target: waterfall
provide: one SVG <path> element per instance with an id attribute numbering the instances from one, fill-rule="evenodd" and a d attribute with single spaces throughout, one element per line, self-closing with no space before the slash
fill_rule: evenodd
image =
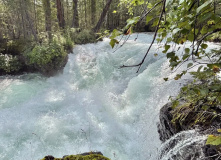
<path id="1" fill-rule="evenodd" d="M 159 156 L 159 160 L 201 160 L 205 158 L 202 150 L 202 147 L 205 143 L 207 136 L 203 135 L 201 135 L 194 130 L 190 130 L 188 131 L 183 131 L 179 133 L 172 137 L 164 143 L 161 147 Z"/>
<path id="2" fill-rule="evenodd" d="M 46 155 L 52 155 L 56 157 L 62 157 L 63 155 L 76 154 L 92 151 L 100 151 L 106 156 L 114 160 L 156 160 L 161 143 L 157 131 L 157 124 L 159 117 L 159 110 L 168 100 L 169 96 L 176 96 L 185 79 L 178 81 L 170 81 L 164 82 L 163 78 L 167 77 L 171 78 L 177 74 L 172 72 L 168 67 L 169 63 L 164 54 L 161 53 L 160 44 L 155 44 L 142 67 L 139 74 L 136 73 L 137 68 L 128 68 L 118 69 L 122 64 L 135 64 L 141 60 L 150 44 L 153 36 L 152 34 L 143 33 L 138 35 L 138 39 L 134 41 L 137 35 L 133 34 L 124 46 L 119 48 L 115 53 L 109 44 L 109 39 L 93 44 L 79 45 L 75 47 L 72 54 L 69 54 L 69 60 L 62 74 L 50 78 L 46 78 L 38 74 L 26 74 L 19 76 L 0 76 L 0 160 L 37 160 L 42 158 Z M 182 147 L 177 145 L 173 148 L 176 150 Z M 159 56 L 153 56 L 156 52 Z"/>

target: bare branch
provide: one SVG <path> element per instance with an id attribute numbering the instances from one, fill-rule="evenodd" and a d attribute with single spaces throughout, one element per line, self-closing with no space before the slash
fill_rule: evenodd
<path id="1" fill-rule="evenodd" d="M 120 68 L 131 67 L 138 67 L 137 73 L 139 72 L 140 68 L 144 62 L 146 58 L 146 57 L 148 54 L 156 38 L 157 34 L 161 21 L 163 14 L 165 10 L 165 4 L 166 0 L 161 1 L 163 2 L 163 4 L 160 16 L 158 23 L 158 24 L 155 31 L 154 36 L 150 45 L 145 55 L 140 63 L 133 65 L 126 65 L 120 66 Z M 157 3 L 155 6 L 158 5 Z M 159 4 L 161 3 L 160 1 Z"/>
<path id="2" fill-rule="evenodd" d="M 144 18 L 145 17 L 154 9 L 161 3 L 165 0 L 163 0 L 157 3 L 147 12 L 141 17 L 139 21 L 142 21 Z"/>
<path id="3" fill-rule="evenodd" d="M 198 40 L 197 39 L 198 43 L 200 42 L 201 43 L 205 38 L 214 33 L 219 32 L 221 31 L 221 28 L 218 28 L 214 30 L 210 32 L 209 32 L 202 37 Z"/>

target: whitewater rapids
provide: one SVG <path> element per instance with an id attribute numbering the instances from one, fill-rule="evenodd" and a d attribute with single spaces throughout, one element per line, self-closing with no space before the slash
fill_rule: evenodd
<path id="1" fill-rule="evenodd" d="M 143 33 L 138 35 L 138 39 L 134 41 L 137 35 L 133 34 L 124 46 L 120 48 L 115 52 L 109 45 L 109 38 L 95 44 L 80 45 L 75 47 L 72 54 L 69 54 L 69 60 L 62 74 L 50 78 L 46 78 L 38 74 L 26 74 L 19 76 L 0 76 L 0 160 L 38 160 L 47 155 L 52 155 L 55 157 L 62 157 L 63 155 L 76 154 L 92 151 L 101 151 L 104 155 L 114 160 L 156 160 L 157 154 L 161 143 L 158 136 L 156 123 L 158 122 L 159 110 L 167 102 L 170 95 L 175 97 L 185 80 L 164 82 L 163 78 L 167 77 L 171 78 L 177 74 L 172 73 L 168 67 L 169 63 L 159 47 L 159 45 L 155 44 L 138 74 L 136 72 L 138 68 L 127 68 L 119 69 L 119 66 L 126 64 L 134 64 L 142 59 L 152 39 L 152 34 Z M 158 52 L 158 56 L 153 55 Z"/>

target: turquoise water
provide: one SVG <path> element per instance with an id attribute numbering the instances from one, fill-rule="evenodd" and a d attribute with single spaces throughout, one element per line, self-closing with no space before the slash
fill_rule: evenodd
<path id="1" fill-rule="evenodd" d="M 95 44 L 80 45 L 75 47 L 72 54 L 69 55 L 69 59 L 63 73 L 53 77 L 47 78 L 37 74 L 26 74 L 21 76 L 9 77 L 0 77 L 0 160 L 38 160 L 42 158 L 46 155 L 52 155 L 56 157 L 62 157 L 63 155 L 74 154 L 91 151 L 100 151 L 106 156 L 114 160 L 155 160 L 160 146 L 160 143 L 157 131 L 157 126 L 159 110 L 168 100 L 169 95 L 175 96 L 185 79 L 181 81 L 172 81 L 164 82 L 163 78 L 168 76 L 173 77 L 177 73 L 171 73 L 165 55 L 160 53 L 161 50 L 159 45 L 154 45 L 144 65 L 142 66 L 139 74 L 136 73 L 137 68 L 129 68 L 119 69 L 119 66 L 125 64 L 133 64 L 140 61 L 145 53 L 152 39 L 152 34 L 139 34 L 138 40 L 134 41 L 136 34 L 133 34 L 125 45 L 115 52 L 110 46 L 108 38 Z M 159 53 L 159 56 L 155 57 L 153 53 Z"/>

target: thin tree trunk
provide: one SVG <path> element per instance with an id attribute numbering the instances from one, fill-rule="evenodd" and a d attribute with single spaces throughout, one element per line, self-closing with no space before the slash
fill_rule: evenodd
<path id="1" fill-rule="evenodd" d="M 59 26 L 60 27 L 64 29 L 65 27 L 64 11 L 64 10 L 61 0 L 56 0 L 57 8 L 57 15 Z"/>
<path id="2" fill-rule="evenodd" d="M 44 10 L 45 14 L 45 27 L 47 34 L 48 32 L 49 41 L 53 40 L 52 39 L 52 35 L 51 30 L 52 32 L 52 28 L 51 25 L 52 27 L 51 20 L 51 11 L 50 0 L 42 0 Z"/>
<path id="3" fill-rule="evenodd" d="M 85 22 L 85 28 L 87 28 L 87 7 L 86 2 L 87 4 L 86 0 L 84 0 L 84 4 L 85 10 L 84 8 L 85 13 L 84 11 L 85 18 L 84 16 Z"/>
<path id="4" fill-rule="evenodd" d="M 35 29 L 34 28 L 33 21 L 31 21 L 29 14 L 26 9 L 25 11 L 26 17 L 29 23 L 29 25 L 31 29 L 31 31 L 34 37 L 36 42 L 38 41 L 37 35 Z"/>
<path id="5" fill-rule="evenodd" d="M 24 39 L 26 39 L 26 24 L 24 18 L 24 9 L 22 5 L 22 4 L 21 0 L 19 4 L 20 5 L 20 9 L 22 22 L 22 26 L 23 30 L 22 29 L 23 33 Z"/>
<path id="6" fill-rule="evenodd" d="M 36 0 L 34 0 L 34 15 L 35 25 L 35 29 L 38 34 L 37 22 L 37 18 L 36 5 Z"/>
<path id="7" fill-rule="evenodd" d="M 73 16 L 72 27 L 75 28 L 79 28 L 79 23 L 78 8 L 78 0 L 73 0 L 73 14 L 74 12 Z"/>
<path id="8" fill-rule="evenodd" d="M 99 20 L 96 26 L 93 30 L 93 31 L 97 33 L 99 31 L 102 24 L 106 16 L 108 10 L 112 1 L 113 0 L 108 0 L 108 1 L 105 6 L 103 10 Z"/>
<path id="9" fill-rule="evenodd" d="M 91 0 L 91 23 L 93 27 L 95 24 L 95 22 L 96 18 L 95 20 L 96 16 L 96 0 Z"/>
<path id="10" fill-rule="evenodd" d="M 66 16 L 67 14 L 66 18 L 67 17 L 66 21 L 66 25 L 69 26 L 69 2 L 70 1 L 66 0 Z"/>

